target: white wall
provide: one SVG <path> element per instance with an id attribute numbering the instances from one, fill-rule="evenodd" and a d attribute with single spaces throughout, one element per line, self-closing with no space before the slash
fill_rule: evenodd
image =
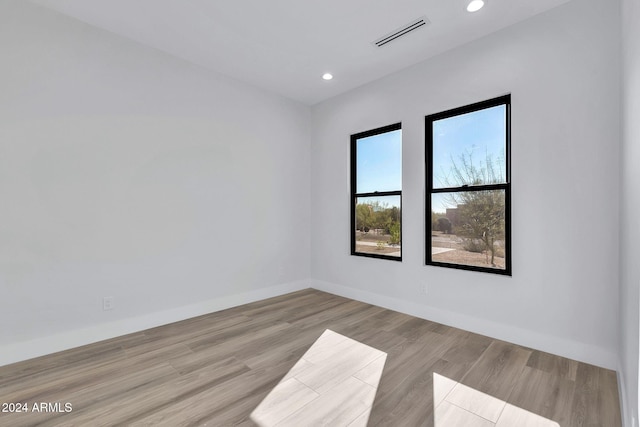
<path id="1" fill-rule="evenodd" d="M 625 419 L 628 426 L 636 427 L 638 419 L 638 355 L 640 266 L 638 262 L 640 258 L 640 170 L 638 166 L 640 162 L 640 102 L 640 25 L 640 0 L 622 0 L 623 74 L 623 114 L 621 186 L 621 205 L 620 238 L 621 270 L 620 315 L 621 329 L 620 352 L 621 362 L 620 371 L 626 397 Z M 630 421 L 635 418 L 635 425 Z"/>
<path id="2" fill-rule="evenodd" d="M 620 103 L 619 11 L 608 2 L 585 0 L 570 3 L 314 107 L 313 111 L 312 172 L 312 234 L 311 273 L 316 287 L 396 309 L 467 329 L 606 367 L 615 368 L 618 338 L 618 250 Z M 424 266 L 424 116 L 507 93 L 512 93 L 513 277 Z M 348 135 L 400 121 L 403 126 L 403 263 L 350 256 Z M 428 294 L 420 293 L 426 284 Z"/>
<path id="3" fill-rule="evenodd" d="M 310 242 L 309 231 L 310 108 L 245 85 L 20 0 L 6 0 L 0 3 L 0 202 L 0 365 L 91 341 L 308 286 Z M 102 311 L 102 296 L 115 296 L 116 310 Z"/>

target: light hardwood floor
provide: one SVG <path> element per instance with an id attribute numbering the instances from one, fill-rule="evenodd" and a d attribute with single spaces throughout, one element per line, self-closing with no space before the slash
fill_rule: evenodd
<path id="1" fill-rule="evenodd" d="M 503 415 L 517 418 L 517 410 L 524 410 L 556 422 L 562 427 L 585 426 L 617 427 L 621 425 L 617 382 L 615 372 L 406 315 L 374 306 L 314 290 L 305 290 L 27 361 L 0 367 L 0 403 L 27 403 L 28 413 L 0 413 L 0 426 L 200 425 L 215 426 L 252 426 L 250 415 L 324 332 L 328 329 L 386 353 L 386 360 L 368 422 L 369 426 L 434 426 L 438 413 L 460 409 L 455 392 L 445 399 L 436 388 L 436 406 L 434 402 L 434 378 L 446 378 L 445 383 L 461 385 L 503 402 Z M 33 404 L 50 403 L 48 412 L 33 412 Z M 440 422 L 437 427 L 457 427 Z"/>

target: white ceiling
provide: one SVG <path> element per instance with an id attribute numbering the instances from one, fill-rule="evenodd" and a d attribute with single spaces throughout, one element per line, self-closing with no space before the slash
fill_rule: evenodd
<path id="1" fill-rule="evenodd" d="M 475 13 L 467 13 L 461 0 L 189 0 L 32 0 L 33 2 L 215 71 L 307 104 L 311 105 L 424 60 L 438 54 L 565 3 L 570 0 L 488 0 L 486 7 Z M 381 48 L 372 45 L 374 40 L 422 16 L 426 16 L 431 23 Z M 331 81 L 323 81 L 321 75 L 329 71 L 336 77 Z"/>

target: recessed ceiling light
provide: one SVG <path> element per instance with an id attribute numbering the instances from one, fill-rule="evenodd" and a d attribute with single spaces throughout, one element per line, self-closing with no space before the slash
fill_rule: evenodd
<path id="1" fill-rule="evenodd" d="M 485 5 L 486 1 L 487 0 L 471 0 L 467 2 L 466 10 L 469 12 L 475 12 L 479 10 Z"/>
<path id="2" fill-rule="evenodd" d="M 329 80 L 333 79 L 333 75 L 329 73 L 324 73 L 326 74 L 323 74 L 322 78 L 325 80 Z"/>

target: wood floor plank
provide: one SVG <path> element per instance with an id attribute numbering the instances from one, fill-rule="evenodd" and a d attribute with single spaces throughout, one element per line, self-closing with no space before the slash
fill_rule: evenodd
<path id="1" fill-rule="evenodd" d="M 443 359 L 451 362 L 467 364 L 470 368 L 479 358 L 489 346 L 493 340 L 487 337 L 464 331 L 456 331 L 452 333 L 458 336 L 456 336 L 452 345 L 442 357 Z"/>
<path id="2" fill-rule="evenodd" d="M 329 410 L 323 405 L 312 412 L 320 419 L 339 419 L 342 414 L 360 425 L 383 426 L 433 427 L 436 415 L 467 418 L 482 424 L 473 414 L 448 401 L 434 406 L 434 374 L 505 401 L 516 420 L 527 411 L 557 422 L 563 427 L 594 426 L 621 427 L 617 378 L 615 372 L 482 336 L 379 307 L 315 290 L 309 289 L 232 308 L 19 363 L 0 367 L 0 402 L 23 401 L 31 405 L 41 402 L 72 404 L 72 412 L 0 413 L 0 426 L 200 425 L 219 426 L 255 426 L 248 416 L 286 375 L 327 328 L 387 354 L 370 415 L 358 411 L 357 405 Z M 376 384 L 363 367 L 352 378 L 374 388 Z M 349 400 L 338 395 L 325 398 L 329 406 Z M 474 408 L 452 396 L 451 401 Z M 365 398 L 370 399 L 374 392 L 370 390 Z"/>
<path id="3" fill-rule="evenodd" d="M 3 387 L 13 384 L 19 384 L 31 378 L 36 378 L 51 372 L 55 373 L 62 369 L 73 369 L 85 366 L 90 366 L 97 360 L 116 360 L 125 358 L 126 355 L 121 345 L 116 341 L 111 341 L 107 343 L 101 342 L 82 347 L 53 354 L 49 356 L 45 356 L 30 360 L 28 364 L 22 363 L 17 363 L 5 366 L 0 369 L 0 383 Z"/>
<path id="4" fill-rule="evenodd" d="M 149 342 L 159 343 L 159 346 L 167 342 L 173 343 L 178 340 L 183 341 L 187 341 L 196 339 L 202 336 L 208 336 L 215 332 L 250 323 L 252 319 L 244 315 L 231 315 L 231 316 L 220 318 L 214 318 L 211 316 L 203 316 L 199 317 L 197 322 L 184 321 L 171 324 L 145 331 L 143 338 L 136 341 L 125 344 L 123 348 L 127 349 L 130 354 L 133 353 L 132 348 L 143 346 L 143 350 L 149 348 Z"/>
<path id="5" fill-rule="evenodd" d="M 401 324 L 407 321 L 407 317 L 408 318 L 412 317 L 402 313 L 391 310 L 386 310 L 374 316 L 377 321 L 380 322 L 379 325 L 380 330 L 387 331 L 393 330 Z"/>
<path id="6" fill-rule="evenodd" d="M 495 424 L 479 416 L 465 410 L 445 401 L 437 408 L 435 416 L 437 425 L 448 426 L 480 427 L 495 427 Z"/>
<path id="7" fill-rule="evenodd" d="M 378 425 L 383 426 L 393 422 L 405 423 L 421 420 L 428 420 L 433 418 L 433 370 L 441 368 L 448 362 L 442 362 L 438 355 L 444 353 L 444 349 L 432 352 L 437 346 L 430 347 L 428 343 L 407 341 L 388 351 L 386 364 L 371 415 L 371 425 Z M 447 344 L 447 340 L 438 335 L 433 335 Z M 415 409 L 409 409 L 412 405 Z"/>
<path id="8" fill-rule="evenodd" d="M 247 367 L 233 359 L 228 359 L 187 375 L 172 378 L 158 383 L 151 382 L 143 387 L 133 387 L 124 393 L 110 394 L 108 398 L 103 398 L 97 408 L 82 404 L 79 413 L 74 413 L 71 419 L 75 425 L 125 425 L 137 420 L 154 414 L 188 399 L 192 399 L 204 391 L 233 380 L 237 376 L 250 371 Z"/>
<path id="9" fill-rule="evenodd" d="M 532 413 L 518 407 L 516 407 L 510 404 L 507 404 L 502 414 L 495 427 L 558 427 L 561 425 L 556 422 Z"/>
<path id="10" fill-rule="evenodd" d="M 367 309 L 366 305 L 357 301 L 340 301 L 339 303 L 325 309 L 310 316 L 299 317 L 294 320 L 288 320 L 291 324 L 303 329 L 316 326 L 320 323 L 329 322 L 336 323 L 347 317 Z"/>
<path id="11" fill-rule="evenodd" d="M 495 340 L 491 343 L 478 359 L 477 363 L 472 366 L 469 371 L 462 380 L 464 384 L 502 400 L 507 400 L 527 362 L 532 351 L 513 344 L 507 343 Z"/>
<path id="12" fill-rule="evenodd" d="M 445 398 L 446 401 L 495 423 L 501 415 L 506 403 L 506 402 L 484 393 L 480 392 L 461 383 L 458 383 Z"/>
<path id="13" fill-rule="evenodd" d="M 72 396 L 78 394 L 82 395 L 89 391 L 96 393 L 98 388 L 103 388 L 112 383 L 116 383 L 118 387 L 123 387 L 122 383 L 131 381 L 132 375 L 141 372 L 150 367 L 159 367 L 170 376 L 177 376 L 175 371 L 166 362 L 167 358 L 183 356 L 192 353 L 188 348 L 180 344 L 177 344 L 134 357 L 116 361 L 108 361 L 104 363 L 96 363 L 89 367 L 65 369 L 60 371 L 59 375 L 50 374 L 40 379 L 36 378 L 24 383 L 22 387 L 11 387 L 14 391 L 5 393 L 5 401 L 47 401 L 56 396 L 63 395 Z M 42 387 L 43 383 L 47 383 L 47 387 Z"/>
<path id="14" fill-rule="evenodd" d="M 141 419 L 129 419 L 125 421 L 129 425 L 187 425 L 195 423 L 204 418 L 213 417 L 219 412 L 223 411 L 234 405 L 238 401 L 244 399 L 247 395 L 256 394 L 264 398 L 278 383 L 283 373 L 276 369 L 262 369 L 260 370 L 250 370 L 237 376 L 234 382 L 225 382 L 216 386 L 200 389 L 197 394 L 191 394 L 185 399 L 181 399 L 156 411 Z"/>
<path id="15" fill-rule="evenodd" d="M 409 318 L 405 322 L 399 325 L 390 331 L 403 337 L 409 341 L 414 341 L 424 336 L 425 333 L 431 332 L 438 327 L 438 324 L 430 321 L 418 318 L 407 316 Z"/>
<path id="16" fill-rule="evenodd" d="M 259 368 L 273 365 L 281 361 L 290 361 L 292 367 L 302 355 L 324 331 L 319 328 L 302 331 L 296 329 L 292 329 L 289 334 L 282 334 L 275 337 L 268 347 L 258 350 L 252 354 L 245 355 L 243 361 L 252 368 Z M 277 352 L 272 350 L 276 347 L 280 349 Z"/>
<path id="17" fill-rule="evenodd" d="M 578 367 L 578 362 L 562 357 L 539 351 L 533 351 L 530 358 L 527 363 L 527 366 L 564 378 L 575 381 Z"/>
<path id="18" fill-rule="evenodd" d="M 381 383 L 374 403 L 369 421 L 370 426 L 404 425 L 408 426 L 419 425 L 431 422 L 433 415 L 433 385 L 432 370 L 424 365 L 421 370 L 417 371 L 412 376 L 407 378 L 390 392 L 387 388 L 389 384 Z"/>
<path id="19" fill-rule="evenodd" d="M 601 422 L 605 425 L 621 425 L 620 403 L 618 393 L 618 385 L 616 372 L 599 368 L 599 375 L 600 373 L 598 392 L 598 411 Z"/>
<path id="20" fill-rule="evenodd" d="M 571 410 L 576 389 L 575 382 L 568 379 L 563 376 L 526 366 L 507 401 L 516 406 L 557 422 L 562 426 L 569 426 L 571 421 Z"/>
<path id="21" fill-rule="evenodd" d="M 289 325 L 279 320 L 274 320 L 263 322 L 257 320 L 244 324 L 240 327 L 234 327 L 219 331 L 197 339 L 188 341 L 187 344 L 193 351 L 198 351 L 205 350 L 220 345 L 225 345 L 229 346 L 234 345 L 241 346 L 251 342 L 252 340 L 270 335 L 286 329 Z"/>
<path id="22" fill-rule="evenodd" d="M 350 376 L 335 386 L 331 393 L 325 393 L 275 425 L 280 427 L 319 426 L 347 426 L 357 419 L 371 404 L 375 397 L 375 388 Z"/>
<path id="23" fill-rule="evenodd" d="M 136 397 L 145 395 L 149 391 L 162 386 L 177 377 L 175 370 L 166 365 L 152 365 L 146 368 L 131 373 L 125 377 L 120 377 L 111 381 L 96 383 L 84 389 L 71 393 L 59 392 L 55 389 L 50 391 L 49 396 L 40 402 L 67 402 L 73 404 L 73 411 L 67 414 L 53 413 L 37 413 L 33 412 L 26 414 L 18 425 L 58 426 L 67 423 L 71 425 L 89 425 L 81 422 L 83 414 L 88 414 L 90 420 L 99 418 L 104 414 L 111 415 L 120 408 L 124 410 L 133 410 L 133 404 Z M 113 422 L 114 418 L 108 417 L 104 420 Z M 154 399 L 162 398 L 158 394 L 154 394 Z M 5 424 L 3 419 L 1 425 L 12 425 L 11 423 Z M 37 402 L 32 400 L 26 402 L 33 403 Z M 80 421 L 75 420 L 80 416 Z"/>

